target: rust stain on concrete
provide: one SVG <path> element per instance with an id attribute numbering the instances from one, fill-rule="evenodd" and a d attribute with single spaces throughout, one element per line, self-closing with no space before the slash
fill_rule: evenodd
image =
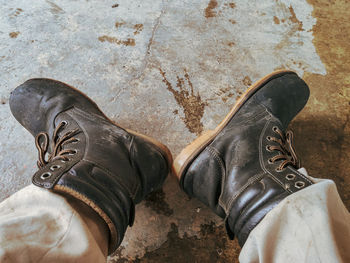
<path id="1" fill-rule="evenodd" d="M 227 100 L 235 95 L 232 91 L 234 90 L 234 88 L 229 86 L 229 87 L 224 88 L 220 88 L 217 92 L 214 93 L 219 96 L 220 96 L 223 102 L 227 102 Z"/>
<path id="2" fill-rule="evenodd" d="M 22 13 L 23 11 L 24 10 L 20 8 L 16 8 L 15 12 L 10 15 L 10 17 L 16 17 Z"/>
<path id="3" fill-rule="evenodd" d="M 64 13 L 64 10 L 59 6 L 53 2 L 52 2 L 48 0 L 45 1 L 51 6 L 51 7 L 50 11 L 54 14 L 57 14 Z"/>
<path id="4" fill-rule="evenodd" d="M 234 9 L 236 6 L 237 5 L 233 2 L 229 3 L 225 3 L 224 6 L 230 8 Z"/>
<path id="5" fill-rule="evenodd" d="M 239 262 L 238 257 L 240 250 L 237 241 L 231 241 L 225 236 L 227 236 L 223 226 L 216 227 L 214 223 L 201 225 L 200 231 L 201 237 L 189 237 L 185 234 L 183 238 L 179 237 L 178 228 L 176 224 L 172 223 L 170 232 L 168 233 L 167 240 L 161 247 L 155 250 L 146 252 L 142 258 L 138 258 L 131 262 L 155 263 L 161 263 L 165 262 L 174 263 L 213 262 L 223 263 L 230 262 Z M 121 256 L 121 252 L 117 252 L 117 253 L 110 262 L 119 263 L 130 262 L 130 260 Z M 123 249 L 121 246 L 118 251 Z"/>
<path id="6" fill-rule="evenodd" d="M 216 11 L 215 13 L 214 9 L 217 8 L 218 4 L 216 0 L 210 0 L 210 2 L 208 4 L 207 8 L 205 10 L 205 17 L 207 18 L 211 18 L 216 16 Z"/>
<path id="7" fill-rule="evenodd" d="M 97 39 L 101 42 L 106 42 L 113 43 L 119 45 L 131 46 L 135 46 L 135 39 L 131 38 L 126 39 L 128 40 L 120 40 L 114 37 L 106 36 L 108 35 L 104 35 L 102 36 L 101 36 Z"/>
<path id="8" fill-rule="evenodd" d="M 290 5 L 288 8 L 290 15 L 288 18 L 288 19 L 291 23 L 296 24 L 296 27 L 293 28 L 293 32 L 296 31 L 304 31 L 303 27 L 303 23 L 297 18 L 294 10 L 292 6 Z M 287 21 L 284 18 L 280 20 L 277 16 L 274 16 L 273 19 L 275 24 L 285 23 Z M 286 7 L 283 3 L 279 3 L 279 4 L 282 8 L 283 11 L 286 11 Z"/>
<path id="9" fill-rule="evenodd" d="M 280 50 L 287 46 L 291 45 L 291 38 L 296 35 L 297 35 L 299 31 L 304 31 L 302 22 L 297 19 L 296 15 L 292 6 L 287 7 L 284 3 L 278 2 L 277 2 L 280 7 L 284 13 L 290 12 L 290 16 L 288 18 L 288 20 L 282 19 L 279 21 L 283 24 L 284 23 L 289 23 L 290 28 L 283 37 L 279 44 L 278 43 L 275 47 L 276 50 Z M 304 43 L 299 41 L 300 45 Z M 274 19 L 275 23 L 278 21 Z"/>
<path id="10" fill-rule="evenodd" d="M 8 35 L 12 38 L 17 38 L 17 36 L 21 33 L 17 31 L 15 32 L 8 33 L 10 34 Z"/>
<path id="11" fill-rule="evenodd" d="M 278 17 L 276 17 L 275 15 L 273 19 L 275 24 L 280 24 L 280 21 Z"/>
<path id="12" fill-rule="evenodd" d="M 350 1 L 333 1 L 331 5 L 328 0 L 308 0 L 309 3 L 313 5 L 313 16 L 317 18 L 317 22 L 313 29 L 314 40 L 313 40 L 316 50 L 322 61 L 325 65 L 327 73 L 325 76 L 317 74 L 307 73 L 304 74 L 304 79 L 308 84 L 312 93 L 306 107 L 291 125 L 295 131 L 296 146 L 304 165 L 308 170 L 311 176 L 325 178 L 329 178 L 335 181 L 341 196 L 347 208 L 350 209 L 350 121 L 350 55 L 350 44 L 348 40 L 350 33 L 350 24 L 348 18 L 348 10 L 350 10 Z"/>
<path id="13" fill-rule="evenodd" d="M 243 80 L 242 81 L 244 85 L 248 86 L 252 85 L 252 81 L 249 76 L 245 76 Z"/>
<path id="14" fill-rule="evenodd" d="M 134 28 L 135 32 L 134 30 L 134 35 L 139 34 L 143 29 L 143 24 L 135 24 L 133 28 Z"/>
<path id="15" fill-rule="evenodd" d="M 238 23 L 233 19 L 229 19 L 229 22 L 233 24 L 234 24 Z"/>
<path id="16" fill-rule="evenodd" d="M 290 5 L 289 10 L 291 14 L 291 16 L 289 18 L 290 21 L 298 25 L 298 26 L 297 30 L 300 31 L 304 31 L 302 22 L 301 21 L 297 19 L 296 15 L 292 6 L 291 7 Z"/>
<path id="17" fill-rule="evenodd" d="M 178 105 L 182 107 L 185 116 L 186 117 L 182 118 L 186 126 L 190 132 L 199 135 L 203 130 L 203 125 L 201 121 L 204 113 L 204 108 L 208 105 L 207 102 L 203 102 L 199 93 L 195 94 L 192 82 L 191 81 L 189 75 L 185 69 L 184 77 L 177 76 L 177 81 L 176 85 L 177 91 L 173 86 L 168 80 L 165 72 L 161 69 L 159 69 L 161 76 L 162 75 L 163 79 L 162 81 L 166 84 L 167 88 L 173 95 Z"/>
<path id="18" fill-rule="evenodd" d="M 119 22 L 117 22 L 119 21 L 115 22 L 115 26 L 117 29 L 125 24 L 126 22 L 123 21 Z"/>
<path id="19" fill-rule="evenodd" d="M 231 7 L 233 10 L 236 6 L 236 4 L 234 2 L 232 2 L 228 4 L 230 8 Z"/>

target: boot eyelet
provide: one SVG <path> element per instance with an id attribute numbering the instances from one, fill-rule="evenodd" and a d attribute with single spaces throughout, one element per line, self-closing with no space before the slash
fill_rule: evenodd
<path id="1" fill-rule="evenodd" d="M 46 172 L 44 173 L 39 177 L 44 180 L 45 180 L 50 177 L 51 177 L 52 174 L 50 172 Z"/>
<path id="2" fill-rule="evenodd" d="M 78 152 L 75 148 L 74 151 L 73 149 L 71 153 L 68 153 L 68 155 L 74 155 Z"/>
<path id="3" fill-rule="evenodd" d="M 269 165 L 270 164 L 273 164 L 274 163 L 270 157 L 268 160 Z"/>
<path id="4" fill-rule="evenodd" d="M 68 158 L 66 159 L 62 159 L 61 162 L 64 163 L 69 162 L 71 160 Z"/>
<path id="5" fill-rule="evenodd" d="M 50 167 L 50 170 L 53 171 L 58 169 L 62 167 L 59 165 L 54 165 Z"/>
<path id="6" fill-rule="evenodd" d="M 299 189 L 303 188 L 305 186 L 305 182 L 301 181 L 298 181 L 295 183 L 295 187 Z"/>
<path id="7" fill-rule="evenodd" d="M 287 174 L 285 178 L 290 181 L 295 179 L 296 177 L 296 175 L 294 174 Z"/>
<path id="8" fill-rule="evenodd" d="M 284 169 L 276 168 L 275 171 L 279 173 L 283 171 L 284 171 Z"/>
<path id="9" fill-rule="evenodd" d="M 272 151 L 269 144 L 268 146 L 267 144 L 266 149 L 269 153 L 270 152 Z"/>
<path id="10" fill-rule="evenodd" d="M 271 141 L 271 136 L 267 136 L 266 139 L 269 141 Z"/>
<path id="11" fill-rule="evenodd" d="M 61 124 L 62 122 L 63 126 L 67 126 L 68 125 L 68 121 L 62 121 Z"/>
<path id="12" fill-rule="evenodd" d="M 76 144 L 76 143 L 80 142 L 80 139 L 76 138 L 75 139 L 72 143 Z"/>
<path id="13" fill-rule="evenodd" d="M 273 126 L 272 130 L 276 133 L 277 133 L 278 129 L 278 127 L 277 126 Z"/>

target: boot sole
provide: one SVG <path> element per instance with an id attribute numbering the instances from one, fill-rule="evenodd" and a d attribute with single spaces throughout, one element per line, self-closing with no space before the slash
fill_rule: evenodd
<path id="1" fill-rule="evenodd" d="M 173 165 L 173 158 L 171 153 L 169 149 L 165 145 L 153 138 L 130 129 L 125 128 L 109 118 L 110 117 L 106 116 L 96 103 L 85 94 L 79 90 L 74 87 L 63 82 L 52 79 L 50 79 L 58 83 L 62 83 L 78 93 L 84 97 L 92 103 L 97 109 L 104 118 L 105 118 L 114 125 L 125 130 L 132 135 L 140 137 L 146 141 L 154 145 L 159 149 L 163 156 L 165 156 L 169 166 L 169 171 L 168 176 L 174 175 L 175 171 Z"/>
<path id="2" fill-rule="evenodd" d="M 228 123 L 249 98 L 251 98 L 253 94 L 265 85 L 265 84 L 273 79 L 277 78 L 286 74 L 293 73 L 295 74 L 295 72 L 287 70 L 280 70 L 271 73 L 262 78 L 250 86 L 246 92 L 241 96 L 230 111 L 217 127 L 213 130 L 209 130 L 205 131 L 196 139 L 191 143 L 185 147 L 175 159 L 173 165 L 176 177 L 179 181 L 181 186 L 184 174 L 192 162 L 202 151 L 207 145 L 209 145 Z"/>

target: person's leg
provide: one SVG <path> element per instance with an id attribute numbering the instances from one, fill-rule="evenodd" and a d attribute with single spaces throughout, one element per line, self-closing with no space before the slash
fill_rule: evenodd
<path id="1" fill-rule="evenodd" d="M 350 262 L 350 215 L 340 198 L 335 185 L 333 181 L 316 179 L 317 183 L 286 198 L 267 214 L 265 218 L 253 229 L 243 247 L 239 258 L 241 263 L 262 262 L 271 263 L 276 262 L 311 262 L 313 263 L 324 262 L 330 263 L 335 262 Z"/>
<path id="2" fill-rule="evenodd" d="M 85 258 L 104 261 L 107 253 L 112 254 L 122 242 L 127 226 L 133 224 L 136 204 L 143 200 L 147 194 L 161 187 L 166 177 L 171 171 L 172 158 L 169 150 L 162 144 L 151 138 L 120 127 L 106 117 L 92 100 L 77 90 L 63 83 L 48 79 L 32 79 L 19 86 L 11 93 L 10 106 L 13 116 L 34 136 L 39 155 L 38 170 L 33 176 L 32 181 L 34 185 L 23 190 L 12 196 L 1 204 L 4 210 L 0 212 L 0 231 L 4 231 L 4 236 L 11 236 L 4 242 L 2 253 L 8 257 L 12 253 L 19 253 L 23 249 L 28 252 L 19 255 L 32 255 L 36 260 L 50 261 L 58 255 L 62 261 L 69 260 L 86 263 Z M 106 254 L 106 242 L 109 250 Z"/>
<path id="3" fill-rule="evenodd" d="M 341 253 L 350 242 L 347 232 L 350 224 L 348 214 L 335 190 L 326 182 L 315 185 L 312 179 L 299 170 L 299 162 L 293 147 L 293 133 L 287 130 L 288 124 L 305 105 L 309 95 L 309 88 L 295 73 L 288 71 L 280 71 L 271 74 L 257 82 L 245 93 L 215 130 L 206 132 L 183 150 L 174 162 L 175 170 L 180 182 L 181 188 L 190 196 L 196 197 L 224 219 L 227 232 L 230 238 L 237 237 L 239 243 L 243 248 L 240 258 L 243 262 L 317 262 L 323 246 L 329 243 L 329 249 L 323 251 L 336 263 Z M 339 237 L 339 228 L 345 231 L 344 236 Z M 307 227 L 315 220 L 312 228 Z M 313 195 L 320 190 L 319 195 Z M 330 211 L 330 206 L 335 209 Z"/>
<path id="4" fill-rule="evenodd" d="M 38 187 L 32 185 L 24 188 L 11 196 L 0 204 L 0 262 L 105 262 L 107 257 L 109 236 L 108 227 L 99 215 L 89 207 L 80 201 L 69 197 L 66 198 L 62 196 Z"/>

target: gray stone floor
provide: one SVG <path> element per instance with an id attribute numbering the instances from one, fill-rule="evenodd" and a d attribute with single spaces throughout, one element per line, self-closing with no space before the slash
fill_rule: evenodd
<path id="1" fill-rule="evenodd" d="M 307 108 L 293 125 L 299 136 L 305 138 L 300 141 L 301 156 L 310 161 L 311 170 L 319 174 L 317 167 L 322 167 L 322 156 L 320 152 L 328 153 L 327 148 L 337 151 L 326 138 L 322 137 L 323 148 L 319 148 L 310 120 L 320 119 L 319 126 L 324 128 L 324 135 L 335 130 L 343 148 L 349 143 L 349 126 L 344 115 L 346 108 L 338 106 L 350 102 L 349 71 L 349 45 L 345 40 L 349 27 L 346 1 L 342 1 L 330 7 L 327 1 L 255 0 L 248 1 L 240 0 L 229 1 L 151 0 L 86 0 L 70 1 L 66 0 L 8 1 L 0 0 L 0 201 L 29 183 L 31 176 L 36 170 L 36 151 L 33 138 L 19 125 L 11 115 L 8 104 L 9 94 L 18 85 L 30 78 L 39 77 L 53 78 L 71 84 L 93 98 L 105 113 L 123 126 L 153 136 L 167 145 L 175 157 L 183 147 L 203 131 L 214 128 L 228 112 L 236 100 L 252 83 L 271 71 L 282 68 L 293 69 L 308 82 L 313 93 Z M 234 261 L 239 251 L 236 244 L 226 240 L 221 220 L 195 200 L 190 200 L 178 188 L 174 178 L 168 178 L 162 191 L 156 193 L 137 206 L 135 227 L 128 229 L 124 242 L 117 254 L 110 258 L 110 262 L 181 262 L 225 262 Z M 349 179 L 345 175 L 349 167 L 345 159 L 340 159 L 342 169 L 334 171 L 343 198 L 348 204 L 349 194 L 346 187 Z M 314 142 L 310 148 L 302 149 L 306 138 Z M 326 49 L 327 35 L 331 37 L 332 48 Z M 310 134 L 304 137 L 302 130 L 305 125 Z M 342 64 L 333 62 L 332 57 L 341 60 Z M 329 23 L 333 23 L 333 32 L 329 28 Z M 335 115 L 338 122 L 332 123 Z M 328 77 L 331 72 L 334 77 Z"/>

